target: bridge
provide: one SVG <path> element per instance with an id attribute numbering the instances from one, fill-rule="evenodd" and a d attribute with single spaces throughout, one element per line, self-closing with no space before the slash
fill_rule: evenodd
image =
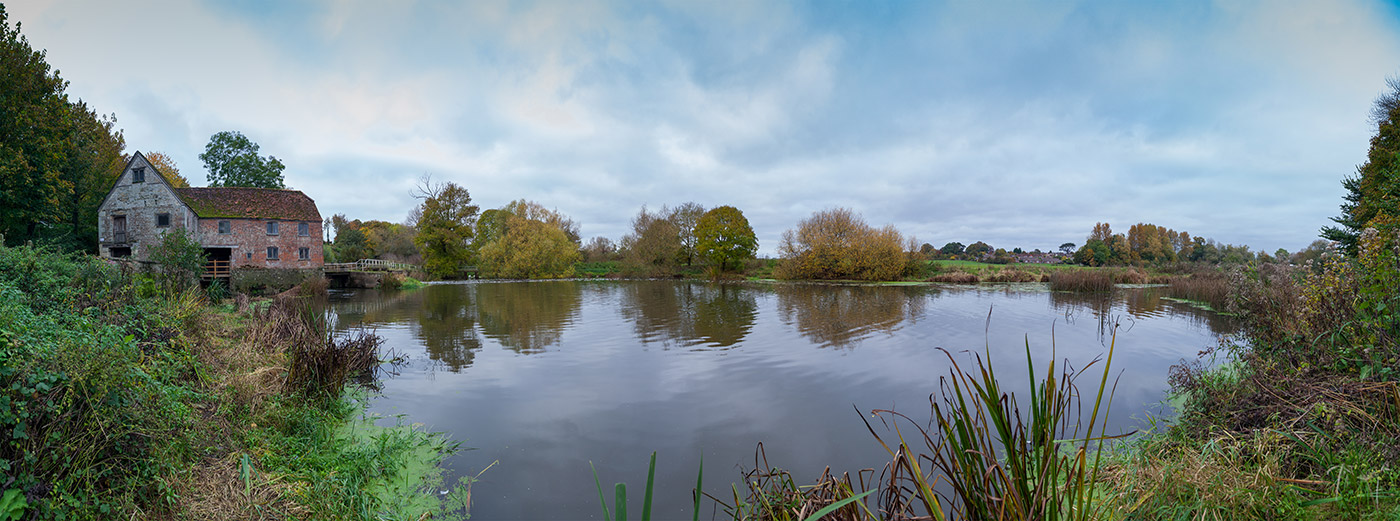
<path id="1" fill-rule="evenodd" d="M 357 261 L 345 263 L 325 263 L 323 269 L 326 274 L 336 273 L 361 272 L 404 272 L 422 269 L 414 264 L 401 263 L 378 259 L 362 259 Z"/>

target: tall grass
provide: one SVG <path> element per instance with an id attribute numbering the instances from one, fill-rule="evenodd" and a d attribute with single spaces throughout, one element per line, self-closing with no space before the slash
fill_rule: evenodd
<path id="1" fill-rule="evenodd" d="M 1168 292 L 1173 297 L 1204 303 L 1217 310 L 1225 310 L 1229 301 L 1231 293 L 1230 283 L 1223 272 L 1217 271 L 1199 271 L 1188 276 L 1174 277 L 1168 283 Z"/>
<path id="2" fill-rule="evenodd" d="M 1114 276 L 1111 271 L 1102 269 L 1081 269 L 1077 270 L 1058 270 L 1050 274 L 1050 289 L 1056 291 L 1091 292 L 1108 292 L 1112 290 L 1114 285 Z"/>
<path id="3" fill-rule="evenodd" d="M 1096 493 L 1105 441 L 1116 437 L 1104 433 L 1112 397 L 1109 379 L 1116 335 L 1104 360 L 1095 360 L 1077 371 L 1063 365 L 1057 374 L 1053 356 L 1043 380 L 1037 378 L 1028 342 L 1025 351 L 1032 389 L 1028 404 L 1022 404 L 1014 393 L 1004 390 L 990 363 L 978 355 L 976 371 L 965 371 L 953 355 L 944 349 L 952 365 L 949 375 L 940 378 L 939 391 L 930 399 L 935 430 L 930 430 L 897 411 L 877 410 L 875 414 L 896 436 L 887 442 L 866 420 L 867 427 L 893 459 L 887 470 L 882 499 L 885 515 L 906 520 L 926 516 L 975 520 L 994 519 L 1096 519 L 1111 508 L 1109 500 Z M 917 453 L 899 424 L 912 425 L 918 434 L 912 441 L 922 445 Z M 1093 397 L 1087 423 L 1082 417 L 1084 396 Z M 1091 376 L 1097 388 L 1081 389 L 1080 379 Z M 1101 361 L 1102 372 L 1090 372 Z"/>

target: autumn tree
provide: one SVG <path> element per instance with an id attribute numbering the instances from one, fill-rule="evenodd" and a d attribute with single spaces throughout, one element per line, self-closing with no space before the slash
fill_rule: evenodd
<path id="1" fill-rule="evenodd" d="M 967 247 L 964 251 L 965 256 L 970 260 L 976 260 L 985 255 L 991 254 L 994 250 L 989 244 L 981 241 L 977 241 Z"/>
<path id="2" fill-rule="evenodd" d="M 208 172 L 208 181 L 210 187 L 245 187 L 285 189 L 282 171 L 286 168 L 281 161 L 273 156 L 263 157 L 259 155 L 260 146 L 250 140 L 238 131 L 224 131 L 212 135 L 203 153 L 198 156 L 204 163 Z"/>
<path id="3" fill-rule="evenodd" d="M 592 237 L 581 249 L 584 262 L 600 262 L 613 260 L 617 252 L 617 245 L 611 240 L 605 237 Z"/>
<path id="4" fill-rule="evenodd" d="M 573 265 L 581 259 L 577 238 L 577 226 L 571 219 L 554 210 L 549 210 L 536 203 L 522 199 L 513 202 L 500 209 L 485 211 L 477 222 L 480 269 L 483 274 L 493 277 L 530 279 L 567 277 L 573 275 Z"/>
<path id="5" fill-rule="evenodd" d="M 180 172 L 174 160 L 164 153 L 155 151 L 142 154 L 155 169 L 173 188 L 186 188 L 190 187 L 188 181 Z"/>
<path id="6" fill-rule="evenodd" d="M 731 206 L 721 206 L 704 213 L 697 221 L 693 233 L 696 243 L 696 253 L 705 259 L 721 273 L 727 268 L 741 269 L 743 261 L 754 257 L 757 251 L 757 240 L 753 230 L 741 211 Z"/>
<path id="7" fill-rule="evenodd" d="M 435 183 L 426 175 L 419 184 L 414 196 L 422 199 L 417 224 L 418 233 L 412 238 L 423 256 L 425 271 L 440 278 L 455 276 L 472 258 L 471 241 L 474 235 L 474 225 L 478 207 L 472 204 L 469 191 L 451 182 Z"/>
<path id="8" fill-rule="evenodd" d="M 782 258 L 776 271 L 778 277 L 792 279 L 825 279 L 894 280 L 906 267 L 902 236 L 891 226 L 877 229 L 870 226 L 860 217 L 846 207 L 817 212 L 799 223 L 797 228 L 785 231 L 778 250 Z"/>
<path id="9" fill-rule="evenodd" d="M 1340 226 L 1323 227 L 1320 235 L 1328 240 L 1337 241 L 1350 256 L 1358 254 L 1358 239 L 1362 231 L 1369 226 L 1390 221 L 1400 216 L 1400 76 L 1386 79 L 1390 90 L 1376 99 L 1372 107 L 1371 119 L 1376 128 L 1371 139 L 1366 161 L 1357 167 L 1355 175 L 1344 178 L 1342 183 L 1347 192 L 1341 206 L 1342 214 L 1331 219 Z"/>
<path id="10" fill-rule="evenodd" d="M 644 205 L 632 222 L 632 232 L 622 238 L 621 244 L 624 266 L 630 272 L 653 276 L 669 275 L 675 272 L 677 259 L 681 256 L 682 246 L 679 231 L 675 223 L 671 220 L 665 207 L 659 212 L 650 212 Z"/>

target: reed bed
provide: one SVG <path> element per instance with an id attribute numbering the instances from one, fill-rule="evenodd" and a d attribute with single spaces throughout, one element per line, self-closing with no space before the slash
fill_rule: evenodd
<path id="1" fill-rule="evenodd" d="M 1230 298 L 1231 292 L 1230 283 L 1224 273 L 1217 271 L 1205 271 L 1192 274 L 1188 276 L 1172 278 L 1168 283 L 1169 287 L 1168 292 L 1172 297 L 1185 299 L 1204 303 L 1218 310 L 1225 310 Z"/>
<path id="2" fill-rule="evenodd" d="M 1112 290 L 1115 283 L 1115 278 L 1113 272 L 1100 269 L 1079 269 L 1077 270 L 1059 270 L 1051 274 L 1049 282 L 1051 290 L 1058 291 L 1089 292 L 1108 292 Z"/>
<path id="3" fill-rule="evenodd" d="M 982 282 L 1015 283 L 1037 282 L 1041 279 L 1040 275 L 1033 273 L 1016 269 L 1003 269 L 990 273 Z"/>
<path id="4" fill-rule="evenodd" d="M 949 283 L 962 284 L 976 284 L 981 282 L 981 278 L 974 274 L 960 271 L 956 272 L 940 273 L 926 280 L 929 282 Z"/>

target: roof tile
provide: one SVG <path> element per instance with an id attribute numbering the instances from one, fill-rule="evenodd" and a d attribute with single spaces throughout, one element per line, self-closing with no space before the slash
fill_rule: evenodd
<path id="1" fill-rule="evenodd" d="M 179 188 L 174 191 L 200 218 L 229 218 L 270 219 L 319 222 L 321 218 L 314 201 L 300 191 L 257 188 L 231 187 L 208 187 L 204 188 Z"/>

